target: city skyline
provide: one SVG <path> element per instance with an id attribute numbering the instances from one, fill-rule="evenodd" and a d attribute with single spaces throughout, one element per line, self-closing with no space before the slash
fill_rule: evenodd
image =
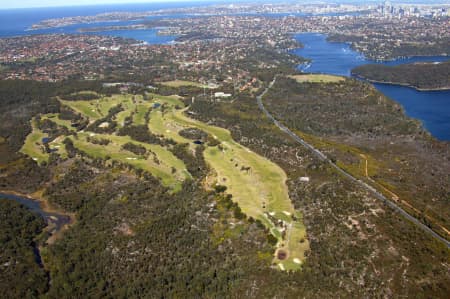
<path id="1" fill-rule="evenodd" d="M 323 2 L 344 3 L 381 3 L 379 4 L 386 2 L 383 0 L 370 0 L 366 1 L 358 0 L 342 0 L 338 1 L 332 0 L 325 0 L 320 1 L 316 0 L 308 1 L 279 1 L 249 0 L 214 0 L 210 1 L 206 0 L 131 0 L 69 0 L 62 3 L 58 0 L 24 0 L 17 2 L 10 2 L 0 3 L 0 9 L 34 8 L 47 7 L 83 6 L 107 5 L 110 4 L 146 4 L 144 3 L 152 4 L 159 3 L 163 4 L 168 2 L 173 3 L 199 2 L 206 3 L 231 3 L 263 2 L 267 3 L 286 2 L 294 2 L 306 4 L 323 3 Z M 391 4 L 398 4 L 402 3 L 407 4 L 450 4 L 450 1 L 436 0 L 431 0 L 427 1 L 423 0 L 391 0 Z"/>

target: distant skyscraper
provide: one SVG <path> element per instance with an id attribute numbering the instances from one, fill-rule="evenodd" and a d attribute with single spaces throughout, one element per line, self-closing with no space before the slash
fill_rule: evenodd
<path id="1" fill-rule="evenodd" d="M 382 14 L 385 15 L 392 14 L 393 12 L 393 6 L 392 6 L 390 1 L 385 1 L 383 5 L 382 6 Z"/>

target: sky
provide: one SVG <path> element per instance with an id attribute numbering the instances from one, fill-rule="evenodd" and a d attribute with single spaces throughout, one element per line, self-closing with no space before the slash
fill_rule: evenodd
<path id="1" fill-rule="evenodd" d="M 153 3 L 176 2 L 208 2 L 208 0 L 15 0 L 0 0 L 0 9 L 20 8 L 43 7 L 58 7 L 62 6 L 87 5 L 115 4 L 116 3 Z M 450 3 L 450 0 L 391 0 L 392 3 L 399 2 L 412 3 L 416 2 L 427 3 Z M 266 1 L 258 0 L 223 0 L 219 1 L 210 1 L 213 2 L 228 2 L 232 3 L 243 2 L 255 2 L 259 1 L 266 2 L 280 2 L 280 0 L 264 0 Z M 365 2 L 362 0 L 321 0 L 327 2 Z M 316 0 L 300 0 L 296 1 L 305 3 L 312 2 L 319 2 Z M 384 0 L 378 0 L 381 4 Z M 378 1 L 376 0 L 370 0 L 369 2 Z M 287 2 L 285 0 L 281 2 Z"/>

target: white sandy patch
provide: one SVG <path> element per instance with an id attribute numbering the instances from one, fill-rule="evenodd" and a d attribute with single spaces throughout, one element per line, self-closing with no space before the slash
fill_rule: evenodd
<path id="1" fill-rule="evenodd" d="M 301 264 L 302 263 L 300 259 L 296 258 L 295 259 L 294 257 L 293 262 L 297 264 Z"/>
<path id="2" fill-rule="evenodd" d="M 271 216 L 274 216 L 275 214 L 275 212 L 269 212 L 270 217 Z"/>
<path id="3" fill-rule="evenodd" d="M 92 137 L 96 135 L 95 133 L 90 133 L 89 136 Z"/>
<path id="4" fill-rule="evenodd" d="M 279 267 L 283 272 L 285 269 L 285 268 L 283 264 L 281 263 L 277 265 L 279 266 Z"/>
<path id="5" fill-rule="evenodd" d="M 170 130 L 166 130 L 166 133 L 170 133 L 171 131 Z"/>
<path id="6" fill-rule="evenodd" d="M 291 216 L 291 213 L 287 211 L 283 211 L 284 214 L 288 216 Z"/>
<path id="7" fill-rule="evenodd" d="M 137 158 L 133 157 L 128 157 L 125 159 L 130 160 L 137 160 Z"/>
<path id="8" fill-rule="evenodd" d="M 38 161 L 38 159 L 33 157 L 32 159 L 35 161 Z"/>

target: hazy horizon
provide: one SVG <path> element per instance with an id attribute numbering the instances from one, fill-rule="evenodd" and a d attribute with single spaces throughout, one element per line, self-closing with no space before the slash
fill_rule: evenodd
<path id="1" fill-rule="evenodd" d="M 25 1 L 20 1 L 20 3 L 0 3 L 0 9 L 8 9 L 31 8 L 58 7 L 81 6 L 109 5 L 112 4 L 149 4 L 156 3 L 161 4 L 171 2 L 169 3 L 200 2 L 217 2 L 219 1 L 196 0 L 154 0 L 156 1 L 148 0 L 129 0 L 131 1 L 123 0 L 69 0 L 62 3 L 58 0 L 27 0 Z M 224 2 L 229 2 L 227 1 L 221 1 Z"/>
<path id="2" fill-rule="evenodd" d="M 147 3 L 150 4 L 154 3 L 163 4 L 168 2 L 173 3 L 199 2 L 208 3 L 254 3 L 258 2 L 265 3 L 275 3 L 280 2 L 285 3 L 294 2 L 306 4 L 311 3 L 310 4 L 327 2 L 338 3 L 365 3 L 369 2 L 374 3 L 381 3 L 385 0 L 371 0 L 367 1 L 357 0 L 329 0 L 295 1 L 290 0 L 284 1 L 250 0 L 217 0 L 213 1 L 203 0 L 147 0 L 67 0 L 62 3 L 58 0 L 23 0 L 18 3 L 14 2 L 0 3 L 0 9 L 36 8 L 51 7 L 88 6 L 102 5 L 119 4 L 143 4 Z M 432 4 L 442 3 L 443 4 L 450 4 L 450 1 L 436 0 L 391 0 L 390 3 L 409 3 Z"/>

